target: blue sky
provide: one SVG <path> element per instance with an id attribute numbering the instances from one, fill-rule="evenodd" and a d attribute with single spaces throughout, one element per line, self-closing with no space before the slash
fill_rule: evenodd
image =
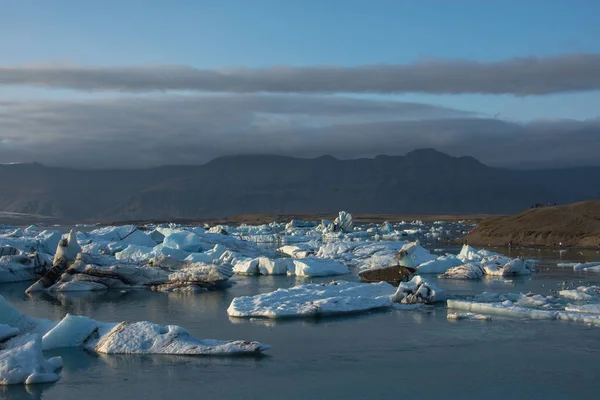
<path id="1" fill-rule="evenodd" d="M 577 53 L 600 53 L 600 0 L 551 0 L 503 1 L 469 0 L 256 0 L 218 1 L 180 0 L 176 1 L 106 0 L 102 1 L 60 0 L 0 0 L 0 66 L 46 65 L 133 66 L 180 65 L 209 70 L 222 67 L 321 66 L 357 66 L 377 64 L 410 64 L 422 59 L 501 61 L 519 57 L 546 57 Z M 564 119 L 586 120 L 600 118 L 600 91 L 592 91 L 526 96 L 487 94 L 341 94 L 360 99 L 409 101 L 474 112 L 483 117 L 493 117 L 512 122 Z M 0 85 L 0 99 L 13 101 L 100 99 L 119 97 L 119 93 L 92 93 L 60 88 L 45 89 L 37 87 Z"/>
<path id="2" fill-rule="evenodd" d="M 243 66 L 252 67 L 279 65 L 307 66 L 324 64 L 353 65 L 412 62 L 421 58 L 464 58 L 476 60 L 499 60 L 519 56 L 541 56 L 578 52 L 600 52 L 600 2 L 592 0 L 465 1 L 339 0 L 274 0 L 200 1 L 196 0 L 156 1 L 5 0 L 0 2 L 0 52 L 3 65 L 39 63 L 71 63 L 106 66 L 121 65 L 174 64 L 206 68 Z M 405 95 L 397 97 L 403 100 L 424 101 L 523 120 L 547 117 L 574 118 L 578 119 L 596 117 L 600 94 L 582 94 L 524 98 L 505 96 L 429 96 Z M 11 96 L 30 95 L 30 90 L 10 91 Z M 39 96 L 56 97 L 56 93 L 37 92 Z"/>

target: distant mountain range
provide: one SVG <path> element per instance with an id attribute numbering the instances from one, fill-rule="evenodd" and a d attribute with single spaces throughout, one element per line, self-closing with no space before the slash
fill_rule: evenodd
<path id="1" fill-rule="evenodd" d="M 332 213 L 342 209 L 355 213 L 512 213 L 528 208 L 535 203 L 565 203 L 600 198 L 600 167 L 541 170 L 514 170 L 489 167 L 471 157 L 453 157 L 432 149 L 414 150 L 405 156 L 380 156 L 370 159 L 339 160 L 329 156 L 307 159 L 268 155 L 246 155 L 222 157 L 200 166 L 169 166 L 139 170 L 87 170 L 47 167 L 36 163 L 26 164 L 0 165 L 0 211 L 51 216 L 70 221 L 106 221 L 156 219 L 191 219 L 218 218 L 238 214 Z"/>

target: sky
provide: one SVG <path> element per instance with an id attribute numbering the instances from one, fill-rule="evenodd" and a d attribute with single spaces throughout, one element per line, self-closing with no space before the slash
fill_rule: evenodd
<path id="1" fill-rule="evenodd" d="M 219 156 L 244 153 L 271 153 L 312 158 L 326 153 L 341 158 L 372 157 L 379 154 L 401 155 L 416 148 L 435 148 L 455 156 L 470 155 L 493 167 L 539 168 L 599 165 L 600 133 L 600 2 L 593 0 L 485 0 L 228 0 L 210 1 L 106 0 L 88 1 L 0 0 L 0 163 L 37 161 L 43 164 L 84 168 L 136 168 L 170 164 L 200 164 Z"/>

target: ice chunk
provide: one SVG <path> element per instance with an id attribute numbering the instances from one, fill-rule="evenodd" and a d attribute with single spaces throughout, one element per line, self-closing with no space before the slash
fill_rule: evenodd
<path id="1" fill-rule="evenodd" d="M 296 228 L 312 228 L 317 227 L 317 223 L 312 221 L 303 221 L 292 219 L 285 227 L 286 230 L 288 230 Z"/>
<path id="2" fill-rule="evenodd" d="M 18 310 L 13 306 L 2 296 L 0 296 L 0 324 L 7 325 L 17 329 L 21 332 L 34 333 L 42 336 L 55 326 L 56 322 L 44 319 L 30 317 Z"/>
<path id="3" fill-rule="evenodd" d="M 314 254 L 315 250 L 313 246 L 309 243 L 302 243 L 304 244 L 290 245 L 284 245 L 277 250 L 284 254 L 294 258 L 302 258 L 307 257 Z"/>
<path id="4" fill-rule="evenodd" d="M 171 233 L 165 236 L 163 243 L 164 246 L 188 252 L 199 252 L 202 248 L 202 244 L 199 237 L 195 233 L 187 231 L 180 231 Z"/>
<path id="5" fill-rule="evenodd" d="M 600 314 L 600 304 L 592 304 L 576 305 L 572 305 L 572 304 L 565 307 L 565 311 L 582 313 L 593 314 Z"/>
<path id="6" fill-rule="evenodd" d="M 16 336 L 19 332 L 19 329 L 4 324 L 0 324 L 0 342 L 2 342 L 9 338 Z"/>
<path id="7" fill-rule="evenodd" d="M 560 296 L 561 296 L 567 299 L 579 301 L 583 301 L 590 300 L 594 297 L 582 291 L 578 290 L 562 290 L 559 292 Z"/>
<path id="8" fill-rule="evenodd" d="M 38 278 L 46 273 L 51 266 L 52 260 L 50 255 L 41 254 L 36 252 L 31 254 L 24 254 L 9 256 L 7 255 L 0 257 L 0 282 L 17 282 L 40 279 Z"/>
<path id="9" fill-rule="evenodd" d="M 491 317 L 480 314 L 468 313 L 448 313 L 447 315 L 447 319 L 456 321 L 457 320 L 473 320 L 490 321 Z"/>
<path id="10" fill-rule="evenodd" d="M 353 218 L 351 214 L 345 211 L 340 211 L 338 217 L 334 221 L 334 231 L 340 231 L 346 233 L 352 232 L 354 225 Z"/>
<path id="11" fill-rule="evenodd" d="M 556 319 L 558 315 L 558 311 L 546 310 L 539 310 L 525 307 L 515 306 L 510 301 L 501 303 L 482 303 L 460 300 L 447 300 L 447 307 L 450 309 L 462 310 L 475 313 L 489 314 L 510 317 L 533 319 Z"/>
<path id="12" fill-rule="evenodd" d="M 0 385 L 23 384 L 30 384 L 52 382 L 58 381 L 60 378 L 57 373 L 62 367 L 62 359 L 58 357 L 47 360 L 43 357 L 41 339 L 38 335 L 30 334 L 22 334 L 14 337 L 0 344 Z"/>
<path id="13" fill-rule="evenodd" d="M 119 242 L 126 245 L 129 244 L 152 247 L 158 244 L 146 234 L 133 225 L 126 225 L 122 226 L 110 226 L 94 230 L 84 235 L 94 241 Z"/>
<path id="14" fill-rule="evenodd" d="M 479 279 L 484 275 L 484 271 L 479 263 L 469 263 L 459 266 L 450 268 L 441 276 L 442 278 L 453 279 L 462 279 L 466 280 Z"/>
<path id="15" fill-rule="evenodd" d="M 600 272 L 600 269 L 595 268 L 599 266 L 600 266 L 600 262 L 589 262 L 587 263 L 580 263 L 573 266 L 574 271 L 598 272 Z"/>
<path id="16" fill-rule="evenodd" d="M 228 315 L 236 317 L 264 317 L 268 318 L 307 317 L 357 312 L 380 308 L 391 308 L 391 297 L 396 289 L 386 282 L 371 284 L 340 281 L 330 283 L 301 285 L 287 289 L 279 289 L 273 292 L 251 296 L 238 297 L 233 300 L 227 311 Z"/>
<path id="17" fill-rule="evenodd" d="M 55 254 L 59 242 L 62 238 L 62 234 L 60 232 L 51 230 L 45 230 L 38 233 L 35 239 L 40 245 L 39 251 L 49 254 Z"/>
<path id="18" fill-rule="evenodd" d="M 57 263 L 60 259 L 64 259 L 66 264 L 73 262 L 81 251 L 81 247 L 78 242 L 76 237 L 76 233 L 74 229 L 71 229 L 70 233 L 68 234 L 67 238 L 60 240 L 55 252 L 54 260 L 53 261 L 53 265 Z"/>
<path id="19" fill-rule="evenodd" d="M 295 266 L 293 260 L 288 258 L 284 258 L 270 259 L 266 257 L 259 257 L 258 260 L 258 272 L 262 275 L 283 275 L 287 274 L 293 267 L 295 272 Z"/>
<path id="20" fill-rule="evenodd" d="M 257 342 L 237 341 L 221 341 L 212 339 L 200 340 L 191 335 L 187 330 L 181 327 L 172 325 L 163 326 L 147 322 L 137 322 L 133 323 L 121 323 L 100 338 L 94 348 L 98 353 L 115 354 L 174 354 L 197 355 L 229 355 L 253 353 L 259 353 L 271 347 Z"/>
<path id="21" fill-rule="evenodd" d="M 427 304 L 446 300 L 446 296 L 445 292 L 435 286 L 435 285 L 419 276 L 415 276 L 408 282 L 401 282 L 397 290 L 392 299 L 395 302 L 406 304 L 412 304 L 423 303 Z"/>
<path id="22" fill-rule="evenodd" d="M 255 275 L 259 274 L 258 263 L 259 263 L 258 259 L 252 259 L 248 258 L 243 260 L 237 260 L 234 265 L 233 271 L 238 274 L 247 275 Z"/>
<path id="23" fill-rule="evenodd" d="M 465 244 L 462 248 L 461 251 L 457 257 L 465 262 L 470 261 L 478 261 L 484 258 L 494 256 L 499 256 L 499 254 L 485 250 L 481 249 L 481 250 L 474 249 L 474 248 Z"/>
<path id="24" fill-rule="evenodd" d="M 25 333 L 36 333 L 36 335 L 21 335 L 0 344 L 0 384 L 5 375 L 4 365 L 10 365 L 9 372 L 14 368 L 15 355 L 10 353 L 6 359 L 10 364 L 4 364 L 6 354 L 4 350 L 16 347 L 12 341 L 18 339 L 21 346 L 23 337 L 31 338 L 35 343 L 28 348 L 27 358 L 37 358 L 34 368 L 40 374 L 48 373 L 46 364 L 42 364 L 41 351 L 62 347 L 82 347 L 102 353 L 113 354 L 121 353 L 134 354 L 176 354 L 199 355 L 230 355 L 261 352 L 271 347 L 262 343 L 242 341 L 222 341 L 211 339 L 199 340 L 182 327 L 170 325 L 162 326 L 150 322 L 114 323 L 100 322 L 86 317 L 67 315 L 58 323 L 29 317 L 16 309 L 0 295 L 0 323 L 14 327 Z M 60 365 L 56 360 L 48 360 L 52 366 Z M 21 373 L 22 383 L 30 374 Z M 30 350 L 32 346 L 39 357 Z"/>
<path id="25" fill-rule="evenodd" d="M 419 265 L 417 269 L 419 274 L 443 274 L 449 269 L 463 264 L 463 262 L 454 255 L 448 254 L 449 255 L 439 257 L 436 259 L 425 262 Z"/>
<path id="26" fill-rule="evenodd" d="M 43 336 L 42 346 L 43 350 L 70 347 L 85 347 L 89 341 L 94 340 L 93 336 L 103 336 L 119 324 L 113 323 L 102 323 L 84 316 L 75 316 L 67 314 L 55 327 Z"/>
<path id="27" fill-rule="evenodd" d="M 431 261 L 436 259 L 437 257 L 433 255 L 427 250 L 421 246 L 418 240 L 417 241 L 405 244 L 397 255 L 396 257 L 400 265 L 407 267 L 416 267 L 426 262 Z"/>
<path id="28" fill-rule="evenodd" d="M 305 257 L 307 258 L 295 259 L 292 260 L 294 268 L 292 272 L 291 268 L 287 274 L 292 275 L 306 277 L 329 276 L 340 275 L 349 273 L 350 271 L 347 266 L 339 262 L 333 260 L 323 259 L 315 257 Z"/>
<path id="29" fill-rule="evenodd" d="M 387 221 L 385 221 L 379 228 L 380 233 L 385 234 L 389 234 L 394 232 L 394 229 L 391 223 Z"/>

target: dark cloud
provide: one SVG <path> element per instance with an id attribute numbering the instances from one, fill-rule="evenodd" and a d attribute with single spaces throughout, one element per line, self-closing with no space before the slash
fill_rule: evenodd
<path id="1" fill-rule="evenodd" d="M 237 95 L 211 95 L 207 96 L 170 96 L 122 98 L 109 100 L 0 102 L 0 162 L 35 161 L 50 165 L 96 168 L 143 167 L 171 164 L 200 164 L 221 155 L 266 153 L 308 157 L 330 154 L 342 158 L 369 157 L 381 154 L 401 155 L 413 149 L 431 147 L 456 155 L 471 155 L 490 165 L 518 167 L 533 167 L 597 165 L 600 148 L 600 120 L 580 121 L 550 121 L 522 124 L 478 117 L 462 111 L 422 104 L 356 99 L 333 96 Z"/>
<path id="2" fill-rule="evenodd" d="M 469 93 L 535 95 L 596 90 L 600 89 L 600 54 L 567 54 L 551 57 L 515 58 L 490 62 L 463 60 L 430 60 L 401 65 L 377 65 L 350 67 L 330 66 L 299 67 L 243 68 L 204 70 L 189 67 L 167 66 L 129 67 L 35 66 L 0 68 L 0 85 L 21 85 L 91 91 L 145 92 L 169 90 L 252 93 L 260 92 L 283 93 L 410 93 L 454 94 Z"/>

